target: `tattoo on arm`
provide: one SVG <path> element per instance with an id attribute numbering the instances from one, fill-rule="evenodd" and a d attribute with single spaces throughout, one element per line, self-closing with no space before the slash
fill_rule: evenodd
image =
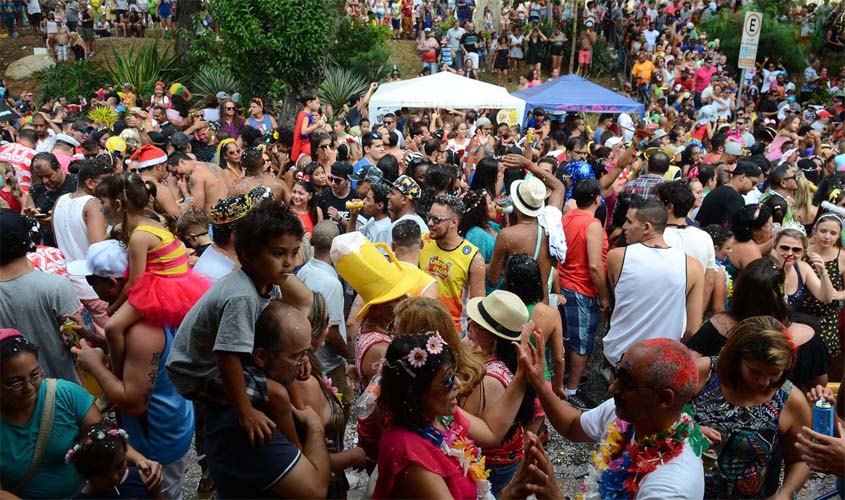
<path id="1" fill-rule="evenodd" d="M 161 353 L 159 352 L 154 352 L 149 366 L 152 367 L 151 368 L 148 374 L 148 378 L 149 386 L 144 396 L 144 400 L 145 404 L 149 403 L 157 380 L 158 371 Z"/>

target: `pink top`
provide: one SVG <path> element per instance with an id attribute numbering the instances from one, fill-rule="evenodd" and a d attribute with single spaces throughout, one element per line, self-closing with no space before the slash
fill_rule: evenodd
<path id="1" fill-rule="evenodd" d="M 384 431 L 379 448 L 378 461 L 378 478 L 372 498 L 377 499 L 397 498 L 394 490 L 396 483 L 403 480 L 403 472 L 411 465 L 417 465 L 443 477 L 453 498 L 474 500 L 478 497 L 476 483 L 464 475 L 457 459 L 447 456 L 431 442 L 413 431 L 400 427 L 390 427 Z M 464 438 L 469 427 L 469 420 L 457 409 L 451 430 L 458 430 Z"/>

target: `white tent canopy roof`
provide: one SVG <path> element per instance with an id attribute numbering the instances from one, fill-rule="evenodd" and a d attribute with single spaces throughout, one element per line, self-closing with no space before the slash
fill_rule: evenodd
<path id="1" fill-rule="evenodd" d="M 432 108 L 477 109 L 485 108 L 502 109 L 515 109 L 520 120 L 524 116 L 526 104 L 524 100 L 513 96 L 504 88 L 447 72 L 440 72 L 432 75 L 381 85 L 371 97 L 368 107 L 370 119 L 374 122 L 384 114 L 404 107 L 413 108 Z"/>

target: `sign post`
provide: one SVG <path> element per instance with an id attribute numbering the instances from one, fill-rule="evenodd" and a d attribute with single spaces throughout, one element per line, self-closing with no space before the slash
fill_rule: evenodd
<path id="1" fill-rule="evenodd" d="M 751 11 L 747 11 L 743 25 L 742 37 L 740 47 L 738 58 L 738 66 L 742 71 L 736 103 L 738 109 L 742 100 L 742 94 L 746 76 L 746 70 L 755 68 L 757 52 L 762 25 L 763 15 L 761 12 Z"/>

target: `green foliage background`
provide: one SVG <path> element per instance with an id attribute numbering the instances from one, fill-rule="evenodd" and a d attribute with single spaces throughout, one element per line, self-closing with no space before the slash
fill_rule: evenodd
<path id="1" fill-rule="evenodd" d="M 781 11 L 787 2 L 762 2 L 747 4 L 739 13 L 734 14 L 728 9 L 721 9 L 719 15 L 702 23 L 701 27 L 708 35 L 708 40 L 720 39 L 722 51 L 727 55 L 729 64 L 736 65 L 737 61 L 746 11 L 750 10 L 763 12 L 763 19 L 761 35 L 757 53 L 759 63 L 767 55 L 774 61 L 780 61 L 790 73 L 801 73 L 807 64 L 806 48 L 798 43 L 800 26 L 796 23 L 790 21 L 780 22 L 780 16 L 785 15 Z"/>

